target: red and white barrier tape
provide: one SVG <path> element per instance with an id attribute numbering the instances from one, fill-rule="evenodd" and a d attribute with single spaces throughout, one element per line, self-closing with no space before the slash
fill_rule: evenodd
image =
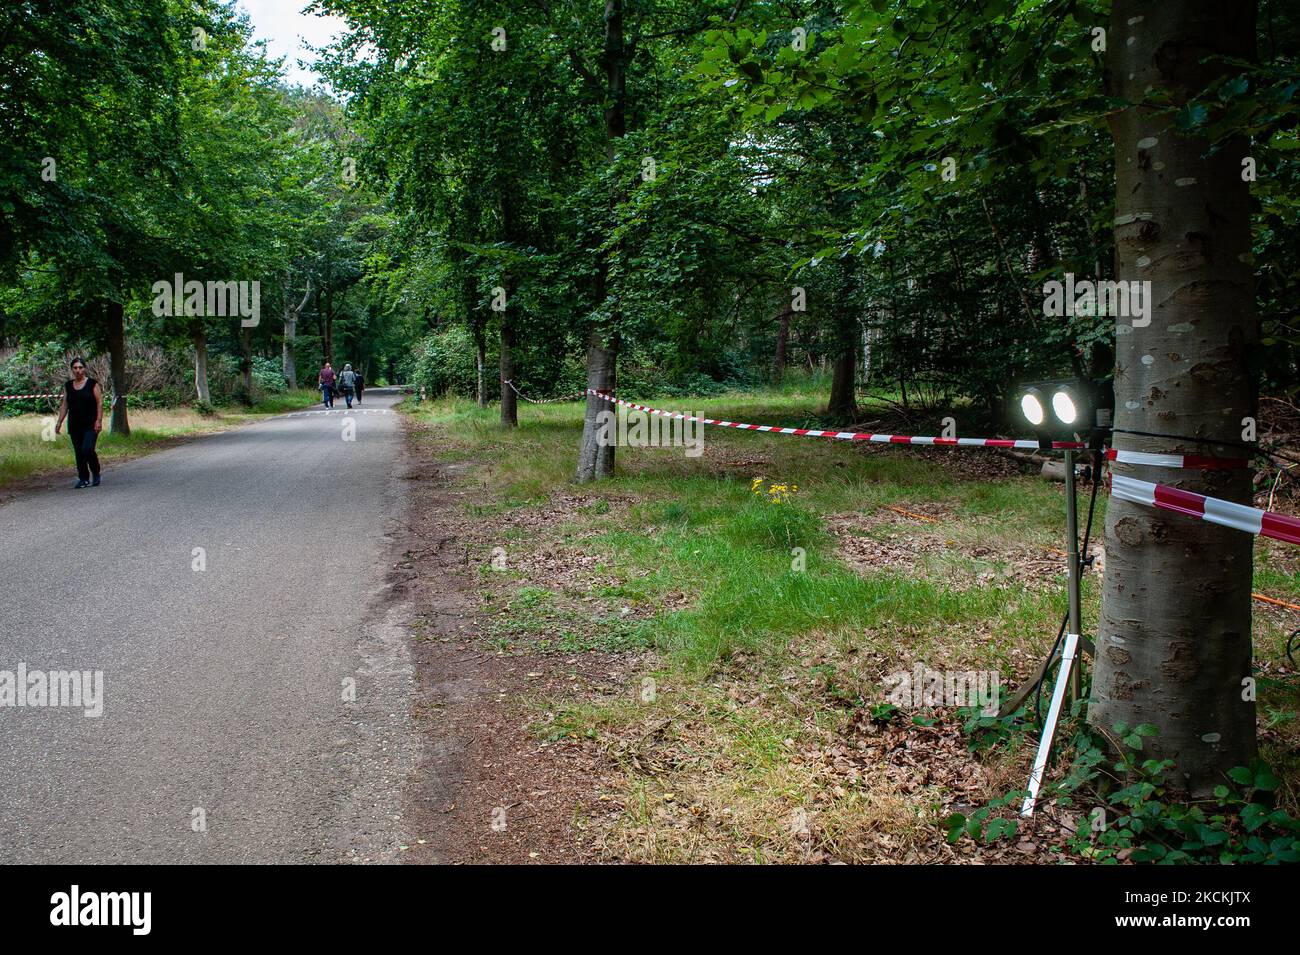
<path id="1" fill-rule="evenodd" d="M 1106 459 L 1120 463 L 1126 463 L 1158 467 L 1213 470 L 1245 469 L 1251 466 L 1250 459 L 1233 458 L 1229 459 L 1177 454 L 1141 452 L 1115 449 L 1106 449 Z"/>
<path id="2" fill-rule="evenodd" d="M 624 407 L 670 418 L 693 421 L 709 425 L 738 429 L 772 433 L 880 443 L 947 446 L 1039 449 L 1038 440 L 1023 439 L 953 438 L 899 435 L 755 425 L 694 416 L 649 407 L 619 399 L 589 388 L 587 393 Z M 1054 441 L 1051 447 L 1055 449 L 1082 449 L 1087 446 L 1083 443 Z"/>
<path id="3" fill-rule="evenodd" d="M 1172 511 L 1255 535 L 1267 537 L 1293 544 L 1300 544 L 1300 519 L 1183 490 L 1166 485 L 1143 481 L 1120 475 L 1111 474 L 1111 496 L 1124 500 L 1154 508 Z"/>
<path id="4" fill-rule="evenodd" d="M 505 384 L 509 385 L 518 397 L 528 403 L 538 405 L 563 402 L 568 402 L 580 400 L 584 397 L 584 393 L 580 392 L 575 394 L 545 399 L 533 399 L 526 396 L 514 385 L 513 380 L 506 380 Z"/>
<path id="5" fill-rule="evenodd" d="M 1260 536 L 1300 545 L 1300 519 L 1158 484 L 1111 473 L 1111 496 L 1152 507 L 1173 511 Z M 744 430 L 879 443 L 948 446 L 1022 448 L 1038 449 L 1037 440 L 925 437 L 756 425 L 692 416 L 637 404 L 588 388 L 587 393 L 623 407 L 661 416 Z M 1110 449 L 1106 453 L 1107 459 L 1121 463 L 1174 468 L 1233 469 L 1249 467 L 1250 461 L 1243 459 L 1223 459 L 1174 454 L 1161 454 Z M 1077 442 L 1052 442 L 1054 449 L 1079 449 L 1087 446 Z"/>
<path id="6" fill-rule="evenodd" d="M 41 398 L 57 398 L 62 396 L 58 393 L 51 394 L 30 394 L 8 395 L 0 395 L 0 400 L 11 400 Z"/>

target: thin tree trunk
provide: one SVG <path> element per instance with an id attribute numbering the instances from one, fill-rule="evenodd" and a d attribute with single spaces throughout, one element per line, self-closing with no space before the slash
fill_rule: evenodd
<path id="1" fill-rule="evenodd" d="M 243 401 L 250 406 L 253 402 L 251 329 L 242 326 L 240 330 L 241 351 L 240 368 L 242 380 Z"/>
<path id="2" fill-rule="evenodd" d="M 872 368 L 873 351 L 872 344 L 873 333 L 870 325 L 864 323 L 862 327 L 862 354 L 863 358 L 862 369 L 862 386 L 865 392 L 870 386 L 870 380 Z"/>
<path id="3" fill-rule="evenodd" d="M 832 418 L 850 422 L 855 420 L 857 413 L 855 395 L 858 342 L 857 337 L 858 322 L 854 314 L 853 292 L 856 270 L 856 260 L 848 259 L 845 263 L 839 294 L 835 303 L 835 326 L 833 332 L 833 371 L 828 413 Z"/>
<path id="4" fill-rule="evenodd" d="M 1151 281 L 1151 321 L 1144 327 L 1119 318 L 1116 353 L 1116 427 L 1115 444 L 1119 449 L 1232 456 L 1231 449 L 1187 439 L 1145 437 L 1126 432 L 1141 431 L 1235 442 L 1242 438 L 1243 418 L 1255 417 L 1256 395 L 1250 363 L 1258 338 L 1249 256 L 1251 245 L 1248 187 L 1241 177 L 1245 140 L 1228 141 L 1213 152 L 1206 140 L 1177 134 L 1168 115 L 1134 106 L 1110 118 L 1116 153 L 1116 250 L 1118 279 Z M 1152 723 L 1160 732 L 1144 741 L 1142 758 L 1175 760 L 1171 784 L 1197 795 L 1208 793 L 1230 768 L 1247 763 L 1256 752 L 1255 703 L 1242 686 L 1252 675 L 1251 617 L 1252 537 L 1238 530 L 1112 498 L 1106 519 L 1106 568 L 1089 721 L 1102 730 Z M 1216 58 L 1254 59 L 1255 4 L 1186 0 L 1161 4 L 1115 0 L 1107 65 L 1109 93 L 1122 101 L 1184 101 L 1220 74 L 1237 71 Z M 1251 474 L 1246 469 L 1218 471 L 1163 468 L 1113 463 L 1113 472 L 1243 503 L 1251 501 Z"/>
<path id="5" fill-rule="evenodd" d="M 500 363 L 501 423 L 509 427 L 518 427 L 516 391 L 509 383 L 513 381 L 515 375 L 514 354 L 515 335 L 513 325 L 503 313 L 500 325 Z"/>
<path id="6" fill-rule="evenodd" d="M 311 275 L 307 276 L 304 295 L 296 307 L 292 304 L 291 293 L 290 273 L 286 271 L 284 291 L 283 345 L 282 360 L 283 373 L 290 390 L 297 390 L 295 347 L 296 339 L 296 326 L 302 311 L 306 306 L 311 294 L 312 288 Z"/>
<path id="7" fill-rule="evenodd" d="M 481 407 L 485 407 L 487 402 L 486 397 L 485 371 L 486 361 L 486 353 L 483 330 L 476 327 L 474 333 L 476 349 L 476 402 Z"/>
<path id="8" fill-rule="evenodd" d="M 333 322 L 332 299 L 332 290 L 326 284 L 322 310 L 324 361 L 330 363 L 334 362 L 333 347 Z"/>
<path id="9" fill-rule="evenodd" d="M 297 390 L 296 363 L 294 353 L 296 334 L 297 315 L 286 308 L 283 331 L 284 335 L 282 354 L 283 373 L 289 389 Z"/>
<path id="10" fill-rule="evenodd" d="M 778 332 L 772 374 L 773 382 L 778 384 L 783 380 L 786 366 L 791 317 L 793 313 L 792 303 L 787 299 L 778 318 Z"/>
<path id="11" fill-rule="evenodd" d="M 127 406 L 127 396 L 130 390 L 130 383 L 126 368 L 126 347 L 124 323 L 124 308 L 121 303 L 110 301 L 106 304 L 107 312 L 107 332 L 112 382 L 112 401 L 110 421 L 110 432 L 126 436 L 130 434 Z"/>
<path id="12" fill-rule="evenodd" d="M 210 405 L 211 401 L 207 365 L 207 345 L 205 331 L 201 322 L 194 322 L 191 326 L 191 338 L 195 353 L 195 385 L 197 400 L 202 403 Z"/>

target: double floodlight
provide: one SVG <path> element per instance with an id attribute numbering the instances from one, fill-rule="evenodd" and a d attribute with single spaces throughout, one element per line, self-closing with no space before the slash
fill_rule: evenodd
<path id="1" fill-rule="evenodd" d="M 1089 441 L 1099 429 L 1104 430 L 1110 426 L 1110 411 L 1114 405 L 1104 385 L 1083 379 L 1059 379 L 1030 383 L 1020 386 L 1017 392 L 1020 411 L 1025 420 L 1034 430 L 1041 444 L 1049 448 L 1052 440 L 1068 440 L 1077 434 Z"/>

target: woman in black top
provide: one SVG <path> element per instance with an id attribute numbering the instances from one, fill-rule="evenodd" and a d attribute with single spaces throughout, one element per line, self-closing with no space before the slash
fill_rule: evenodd
<path id="1" fill-rule="evenodd" d="M 72 379 L 66 382 L 55 432 L 59 432 L 65 417 L 68 422 L 68 433 L 74 448 L 79 479 L 75 488 L 100 485 L 100 465 L 95 449 L 98 435 L 102 428 L 103 396 L 101 387 L 96 380 L 87 376 L 85 361 L 76 357 L 71 363 Z"/>

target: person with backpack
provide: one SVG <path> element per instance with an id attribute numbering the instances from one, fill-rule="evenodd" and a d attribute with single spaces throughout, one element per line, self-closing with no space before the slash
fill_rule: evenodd
<path id="1" fill-rule="evenodd" d="M 350 364 L 345 364 L 344 370 L 339 377 L 340 389 L 345 399 L 347 408 L 351 409 L 352 405 L 355 388 L 356 375 Z"/>
<path id="2" fill-rule="evenodd" d="M 323 403 L 327 409 L 333 407 L 334 387 L 337 379 L 330 361 L 326 361 L 318 376 L 318 386 L 321 390 Z"/>
<path id="3" fill-rule="evenodd" d="M 363 391 L 365 382 L 362 372 L 358 370 L 355 374 L 356 403 L 359 406 L 362 402 Z"/>
<path id="4" fill-rule="evenodd" d="M 103 394 L 100 384 L 86 374 L 86 362 L 78 356 L 70 364 L 73 378 L 66 381 L 55 430 L 58 435 L 66 416 L 68 424 L 68 433 L 73 446 L 78 474 L 77 489 L 101 486 L 100 465 L 95 448 L 98 436 L 102 429 L 103 407 Z"/>

